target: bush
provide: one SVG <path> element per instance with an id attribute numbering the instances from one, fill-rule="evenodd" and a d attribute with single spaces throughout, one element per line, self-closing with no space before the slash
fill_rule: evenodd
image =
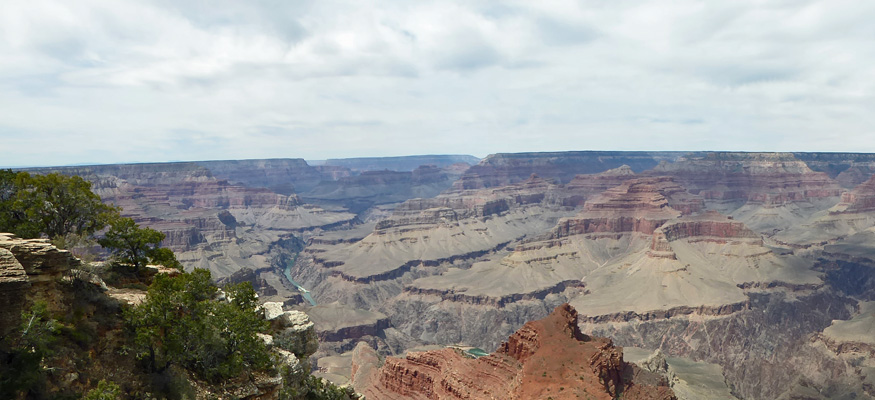
<path id="1" fill-rule="evenodd" d="M 121 388 L 116 384 L 112 382 L 108 382 L 104 380 L 100 380 L 97 387 L 86 393 L 82 398 L 82 400 L 116 400 L 121 398 L 122 394 Z"/>
<path id="2" fill-rule="evenodd" d="M 49 316 L 46 304 L 42 302 L 36 302 L 30 310 L 22 313 L 22 321 L 19 329 L 7 336 L 0 351 L 0 398 L 17 398 L 19 393 L 30 393 L 43 389 L 41 383 L 44 379 L 44 372 L 41 364 L 44 358 L 50 355 L 52 344 L 56 341 L 59 328 L 59 324 Z"/>
<path id="3" fill-rule="evenodd" d="M 308 374 L 301 384 L 292 386 L 287 384 L 295 379 L 288 376 L 288 369 L 283 375 L 285 385 L 279 396 L 279 400 L 352 400 L 359 399 L 354 390 L 348 387 L 344 388 L 340 387 L 320 378 Z"/>

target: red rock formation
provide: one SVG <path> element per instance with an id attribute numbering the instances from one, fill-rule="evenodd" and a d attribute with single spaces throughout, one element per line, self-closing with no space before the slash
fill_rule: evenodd
<path id="1" fill-rule="evenodd" d="M 722 215 L 715 211 L 710 211 L 704 214 L 693 217 L 682 218 L 675 222 L 667 224 L 660 228 L 668 241 L 672 241 L 692 237 L 697 237 L 720 238 L 724 239 L 731 238 L 758 238 L 761 236 L 748 228 L 742 223 Z"/>
<path id="2" fill-rule="evenodd" d="M 568 183 L 564 186 L 569 195 L 565 200 L 565 205 L 570 206 L 578 206 L 583 205 L 586 200 L 603 192 L 609 189 L 620 185 L 626 181 L 636 177 L 634 171 L 627 165 L 624 165 L 610 170 L 595 174 L 591 174 L 577 175 Z"/>
<path id="3" fill-rule="evenodd" d="M 631 382 L 630 377 L 643 373 L 623 361 L 622 349 L 614 347 L 610 339 L 589 337 L 582 334 L 577 325 L 577 312 L 565 303 L 544 319 L 527 323 L 490 355 L 476 359 L 471 359 L 458 350 L 450 348 L 425 352 L 411 352 L 404 359 L 389 357 L 379 370 L 375 370 L 373 357 L 366 357 L 368 352 L 358 349 L 353 360 L 353 381 L 356 389 L 372 399 L 538 399 L 542 398 L 565 399 L 589 398 L 598 399 L 612 399 L 621 395 L 627 399 L 676 399 L 671 390 L 663 384 L 658 386 L 642 385 Z"/>
<path id="4" fill-rule="evenodd" d="M 586 202 L 583 212 L 578 217 L 562 219 L 551 235 L 556 238 L 579 234 L 596 233 L 614 233 L 633 232 L 652 234 L 654 230 L 666 222 L 683 214 L 700 211 L 702 207 L 702 200 L 690 195 L 669 177 L 656 177 L 633 179 L 613 188 Z"/>

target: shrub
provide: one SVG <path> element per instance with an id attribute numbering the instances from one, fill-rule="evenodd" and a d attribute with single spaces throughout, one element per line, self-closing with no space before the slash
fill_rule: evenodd
<path id="1" fill-rule="evenodd" d="M 44 380 L 44 373 L 41 363 L 45 357 L 51 355 L 51 346 L 56 341 L 59 328 L 57 321 L 51 318 L 48 312 L 46 304 L 42 302 L 36 302 L 30 310 L 22 313 L 22 321 L 19 329 L 7 336 L 0 351 L 0 398 L 17 398 L 19 393 L 28 393 L 40 390 L 42 385 L 38 385 Z"/>
<path id="2" fill-rule="evenodd" d="M 116 384 L 112 382 L 108 382 L 104 380 L 100 380 L 97 387 L 86 393 L 82 398 L 82 400 L 116 400 L 121 398 L 122 394 L 121 388 Z"/>

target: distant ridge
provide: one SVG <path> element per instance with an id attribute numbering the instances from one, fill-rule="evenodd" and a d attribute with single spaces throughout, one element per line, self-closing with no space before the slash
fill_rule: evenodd
<path id="1" fill-rule="evenodd" d="M 411 171 L 422 165 L 434 165 L 438 167 L 444 167 L 458 163 L 466 163 L 470 165 L 476 165 L 481 159 L 471 155 L 412 155 L 410 156 L 372 157 L 329 159 L 324 161 L 322 165 L 340 166 L 348 168 L 355 171 L 380 170 L 407 171 Z"/>

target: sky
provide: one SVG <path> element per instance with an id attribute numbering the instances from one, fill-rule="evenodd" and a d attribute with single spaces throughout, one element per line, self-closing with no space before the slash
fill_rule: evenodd
<path id="1" fill-rule="evenodd" d="M 0 0 L 0 167 L 160 161 L 299 157 L 309 159 L 422 154 L 470 154 L 480 157 L 500 152 L 587 150 L 875 151 L 875 1 L 863 0 L 556 1 L 384 1 L 78 0 L 74 1 Z"/>

